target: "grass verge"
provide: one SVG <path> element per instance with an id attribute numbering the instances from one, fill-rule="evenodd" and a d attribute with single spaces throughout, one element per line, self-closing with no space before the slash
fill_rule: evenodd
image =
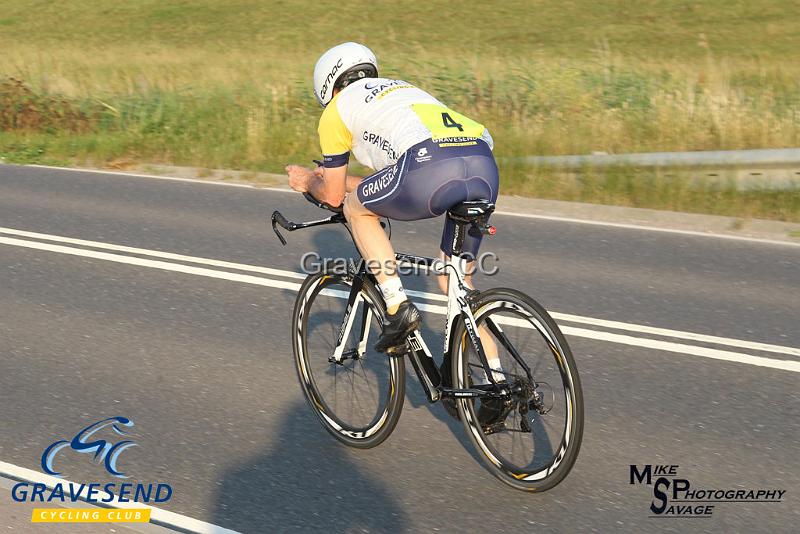
<path id="1" fill-rule="evenodd" d="M 315 130 L 320 111 L 312 96 L 309 77 L 316 57 L 328 46 L 349 39 L 363 40 L 377 51 L 383 75 L 402 77 L 427 89 L 447 103 L 487 125 L 495 138 L 497 156 L 783 147 L 800 146 L 800 52 L 795 38 L 800 16 L 792 0 L 744 2 L 673 0 L 654 0 L 633 5 L 628 0 L 553 2 L 510 0 L 498 4 L 434 0 L 397 3 L 222 0 L 107 2 L 33 3 L 29 0 L 6 0 L 0 20 L 0 156 L 7 161 L 103 166 L 142 162 L 278 172 L 288 161 L 307 162 L 318 154 Z M 503 192 L 540 197 L 790 220 L 800 219 L 796 191 L 736 191 L 735 187 L 671 179 L 663 173 L 620 170 L 586 173 L 570 181 L 547 171 L 502 164 Z"/>

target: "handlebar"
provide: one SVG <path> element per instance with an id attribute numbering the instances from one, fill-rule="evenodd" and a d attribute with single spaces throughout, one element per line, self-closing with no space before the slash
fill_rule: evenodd
<path id="1" fill-rule="evenodd" d="M 324 209 L 331 211 L 335 213 L 343 213 L 343 205 L 336 207 L 331 206 L 331 205 L 324 202 L 318 200 L 312 195 L 308 192 L 304 192 L 303 195 L 306 199 L 308 201 L 318 207 Z"/>
<path id="2" fill-rule="evenodd" d="M 279 226 L 290 232 L 301 229 L 317 226 L 332 224 L 345 224 L 346 229 L 346 219 L 343 212 L 343 204 L 337 207 L 331 206 L 330 204 L 320 201 L 308 192 L 304 192 L 303 195 L 306 200 L 319 208 L 333 212 L 333 215 L 327 218 L 319 220 L 306 222 L 294 222 L 287 219 L 277 210 L 272 213 L 271 220 L 272 228 L 284 247 L 287 243 L 286 240 L 277 228 Z M 391 236 L 391 228 L 388 224 L 388 220 L 386 225 L 381 221 L 381 227 L 385 228 L 389 227 Z M 320 161 L 314 160 L 319 165 L 323 164 Z"/>
<path id="3" fill-rule="evenodd" d="M 335 208 L 326 203 L 317 200 L 308 192 L 302 194 L 309 202 L 320 208 L 334 212 L 334 214 L 327 218 L 319 220 L 299 223 L 288 220 L 277 210 L 272 213 L 271 220 L 272 228 L 284 247 L 287 243 L 286 240 L 276 227 L 279 226 L 290 232 L 300 229 L 323 225 L 342 223 L 347 223 L 344 215 L 342 206 Z"/>
<path id="4" fill-rule="evenodd" d="M 285 239 L 276 227 L 279 226 L 290 232 L 301 229 L 317 226 L 341 223 L 343 224 L 347 221 L 342 213 L 335 213 L 327 218 L 319 220 L 299 223 L 287 220 L 280 212 L 276 210 L 271 217 L 272 228 L 275 233 L 283 245 L 287 244 Z"/>

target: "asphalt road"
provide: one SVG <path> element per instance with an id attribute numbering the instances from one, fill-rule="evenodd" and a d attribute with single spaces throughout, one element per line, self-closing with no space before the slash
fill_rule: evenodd
<path id="1" fill-rule="evenodd" d="M 550 492 L 533 496 L 505 488 L 481 467 L 461 427 L 437 405 L 428 405 L 415 378 L 410 375 L 403 415 L 393 436 L 378 448 L 359 452 L 338 444 L 322 429 L 306 405 L 293 370 L 289 332 L 294 290 L 101 258 L 98 246 L 63 242 L 62 237 L 298 272 L 301 254 L 314 249 L 328 256 L 352 253 L 346 234 L 336 228 L 296 232 L 283 248 L 267 227 L 268 216 L 276 207 L 295 219 L 318 217 L 321 213 L 297 195 L 274 191 L 16 166 L 0 166 L 0 461 L 38 471 L 43 448 L 102 418 L 121 414 L 135 421 L 136 447 L 125 453 L 125 467 L 135 480 L 168 482 L 175 490 L 166 510 L 242 532 L 301 531 L 483 531 L 512 532 L 583 531 L 795 531 L 800 517 L 800 328 L 800 247 L 499 216 L 493 220 L 499 231 L 484 246 L 499 256 L 500 274 L 480 280 L 480 286 L 511 286 L 528 292 L 553 312 L 679 331 L 669 335 L 563 321 L 583 333 L 568 336 L 581 373 L 586 403 L 586 427 L 581 453 L 570 477 Z M 629 464 L 675 464 L 692 485 L 708 489 L 781 489 L 787 492 L 780 503 L 719 503 L 711 519 L 649 518 L 652 487 L 629 483 Z M 434 254 L 442 221 L 395 224 L 393 240 L 398 250 Z M 69 480 L 105 480 L 100 467 L 65 455 L 62 466 Z M 296 278 L 162 258 L 166 262 L 296 283 Z M 666 351 L 648 347 L 648 340 L 668 341 L 699 349 Z M 434 282 L 423 277 L 406 282 L 411 289 L 434 291 Z M 104 250 L 125 258 L 159 260 L 146 252 Z M 646 340 L 626 344 L 608 340 L 608 332 Z M 719 336 L 723 341 L 691 339 L 685 332 Z M 25 526 L 0 516 L 0 525 L 24 530 Z M 771 349 L 733 340 L 778 345 Z M 80 250 L 66 254 L 58 245 Z"/>

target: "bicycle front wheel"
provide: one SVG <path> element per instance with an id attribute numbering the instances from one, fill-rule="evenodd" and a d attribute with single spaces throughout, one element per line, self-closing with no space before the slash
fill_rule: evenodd
<path id="1" fill-rule="evenodd" d="M 569 472 L 577 457 L 583 433 L 583 398 L 575 362 L 563 334 L 544 308 L 525 294 L 511 289 L 493 289 L 479 294 L 472 309 L 491 374 L 473 347 L 462 322 L 454 334 L 452 373 L 453 386 L 457 389 L 479 389 L 489 394 L 478 398 L 459 398 L 456 403 L 460 417 L 470 437 L 490 471 L 502 481 L 518 489 L 529 491 L 544 491 L 557 485 Z"/>
<path id="2" fill-rule="evenodd" d="M 392 432 L 399 418 L 404 398 L 405 371 L 403 358 L 389 356 L 376 352 L 373 347 L 380 333 L 383 310 L 382 301 L 377 291 L 369 281 L 365 281 L 352 306 L 348 311 L 348 303 L 354 279 L 351 274 L 319 273 L 307 278 L 300 289 L 295 305 L 293 317 L 293 344 L 297 373 L 308 403 L 326 430 L 346 445 L 361 448 L 372 448 L 384 441 Z"/>

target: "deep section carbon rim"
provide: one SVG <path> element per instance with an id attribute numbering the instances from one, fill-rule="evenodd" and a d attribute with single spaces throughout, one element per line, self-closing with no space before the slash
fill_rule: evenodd
<path id="1" fill-rule="evenodd" d="M 327 430 L 347 444 L 360 447 L 375 446 L 386 438 L 396 423 L 402 405 L 404 370 L 402 358 L 391 358 L 374 350 L 374 345 L 380 332 L 380 310 L 376 296 L 369 286 L 365 284 L 348 315 L 347 308 L 352 280 L 345 275 L 325 274 L 310 277 L 304 284 L 295 307 L 295 316 L 293 320 L 295 357 L 299 378 L 311 406 Z M 339 336 L 344 335 L 339 355 L 336 350 Z"/>
<path id="2" fill-rule="evenodd" d="M 524 294 L 511 290 L 494 290 L 481 295 L 474 312 L 480 335 L 492 372 L 493 383 L 461 327 L 453 379 L 457 387 L 473 387 L 493 392 L 496 396 L 470 400 L 461 398 L 457 405 L 470 437 L 495 475 L 515 487 L 532 491 L 548 489 L 563 479 L 575 461 L 581 440 L 583 424 L 583 404 L 577 372 L 569 347 L 555 324 L 541 307 Z"/>

